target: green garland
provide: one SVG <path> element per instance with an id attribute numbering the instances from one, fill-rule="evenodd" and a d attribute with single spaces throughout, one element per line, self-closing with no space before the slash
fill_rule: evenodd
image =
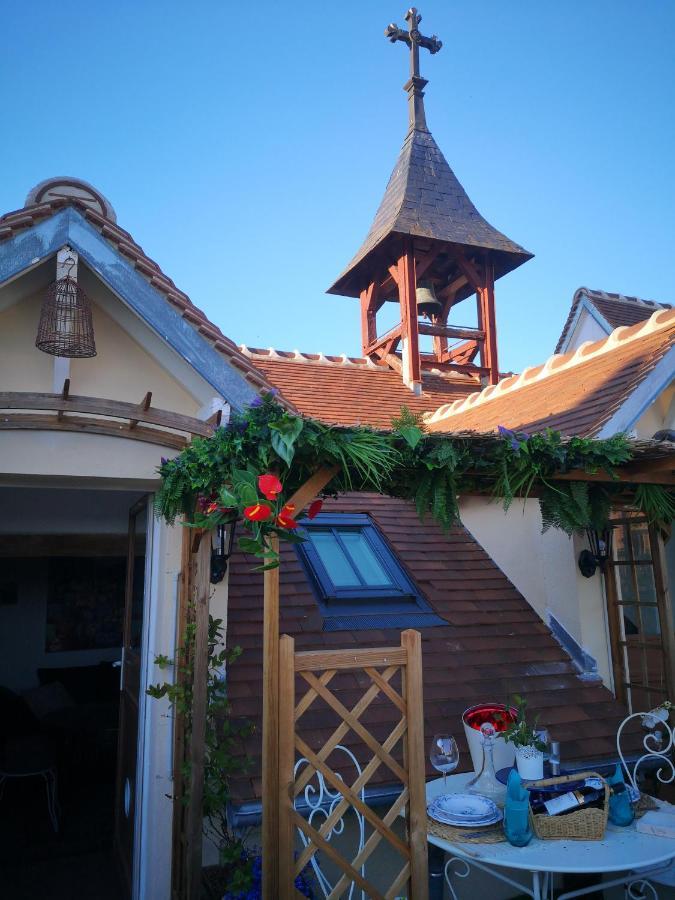
<path id="1" fill-rule="evenodd" d="M 590 475 L 602 469 L 611 474 L 633 458 L 629 443 L 622 434 L 602 441 L 585 438 L 564 439 L 552 430 L 530 435 L 500 428 L 498 436 L 475 437 L 425 433 L 420 418 L 404 408 L 388 433 L 364 427 L 335 427 L 289 413 L 268 393 L 207 438 L 196 438 L 175 460 L 163 460 L 160 470 L 162 482 L 156 501 L 157 512 L 170 524 L 183 514 L 192 527 L 210 528 L 227 521 L 242 520 L 245 533 L 239 537 L 239 547 L 262 558 L 266 567 L 278 565 L 278 558 L 271 548 L 270 537 L 299 542 L 293 510 L 286 505 L 288 499 L 320 467 L 339 466 L 339 471 L 324 492 L 327 496 L 349 491 L 372 491 L 414 502 L 421 519 L 430 514 L 445 529 L 459 522 L 458 497 L 470 493 L 488 493 L 500 500 L 507 511 L 515 497 L 539 496 L 544 529 L 555 527 L 571 534 L 588 527 L 601 529 L 606 526 L 613 501 L 628 488 L 625 483 L 554 481 L 555 475 L 579 469 Z M 639 485 L 633 492 L 633 503 L 652 522 L 668 522 L 675 517 L 674 493 L 658 485 Z M 278 478 L 278 491 L 268 488 Z"/>

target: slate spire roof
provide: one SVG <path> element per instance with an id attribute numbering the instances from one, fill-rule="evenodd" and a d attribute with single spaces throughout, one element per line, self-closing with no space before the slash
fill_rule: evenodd
<path id="1" fill-rule="evenodd" d="M 446 160 L 430 132 L 412 127 L 408 133 L 369 232 L 360 249 L 336 282 L 329 288 L 328 293 L 356 296 L 366 287 L 380 253 L 400 235 L 411 235 L 460 245 L 474 250 L 478 248 L 495 251 L 495 276 L 499 277 L 531 258 L 532 254 L 497 230 L 480 215 Z"/>

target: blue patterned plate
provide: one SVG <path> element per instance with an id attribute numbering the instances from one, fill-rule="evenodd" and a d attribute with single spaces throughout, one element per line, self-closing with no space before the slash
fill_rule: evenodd
<path id="1" fill-rule="evenodd" d="M 481 795 L 468 794 L 450 794 L 440 795 L 432 800 L 429 806 L 432 816 L 437 812 L 445 819 L 452 819 L 453 823 L 480 824 L 487 820 L 493 819 L 498 810 L 494 802 L 488 798 Z"/>

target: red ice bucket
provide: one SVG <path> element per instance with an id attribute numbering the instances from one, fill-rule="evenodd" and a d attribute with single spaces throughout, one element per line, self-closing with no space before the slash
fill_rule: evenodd
<path id="1" fill-rule="evenodd" d="M 505 704 L 491 703 L 482 703 L 469 708 L 463 713 L 462 720 L 474 770 L 477 774 L 481 770 L 483 759 L 482 737 L 480 729 L 485 722 L 493 725 L 497 733 L 494 748 L 494 760 L 495 772 L 503 768 L 513 766 L 515 759 L 515 745 L 507 744 L 502 735 L 505 730 L 516 719 L 516 710 L 512 708 L 507 708 Z"/>

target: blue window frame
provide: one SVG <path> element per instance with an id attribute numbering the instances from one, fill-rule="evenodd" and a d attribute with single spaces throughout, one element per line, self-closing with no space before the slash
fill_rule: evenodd
<path id="1" fill-rule="evenodd" d="M 308 575 L 324 619 L 324 630 L 351 630 L 363 628 L 396 628 L 447 625 L 432 609 L 396 558 L 392 550 L 367 514 L 321 514 L 313 520 L 302 522 L 302 532 L 305 542 L 296 546 L 299 557 Z"/>

